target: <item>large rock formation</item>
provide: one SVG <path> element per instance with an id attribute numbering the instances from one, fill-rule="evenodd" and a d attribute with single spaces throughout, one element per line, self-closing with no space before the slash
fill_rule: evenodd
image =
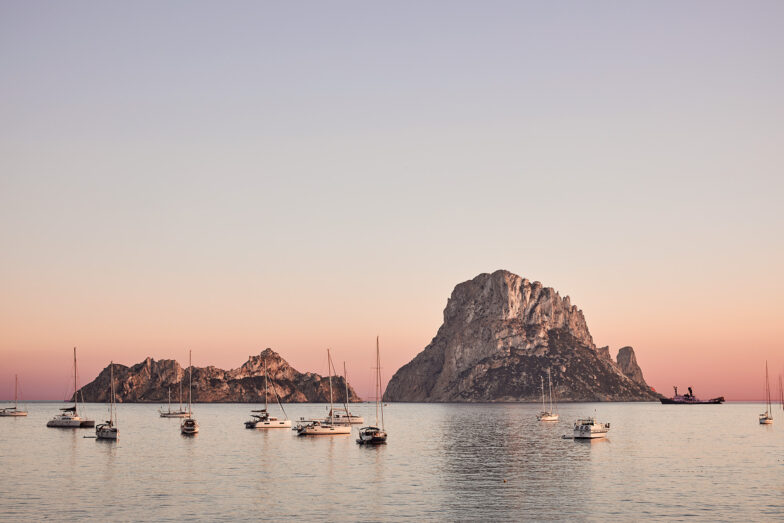
<path id="1" fill-rule="evenodd" d="M 270 380 L 268 401 L 275 402 L 272 384 L 283 402 L 329 402 L 329 379 L 313 373 L 301 373 L 291 367 L 280 355 L 268 348 L 259 355 L 250 357 L 240 368 L 226 371 L 212 366 L 201 368 L 193 367 L 193 402 L 246 402 L 253 403 L 264 402 L 264 363 L 265 359 Z M 154 360 L 148 357 L 142 362 L 130 367 L 114 363 L 115 394 L 118 402 L 165 402 L 170 389 L 173 403 L 179 402 L 179 392 L 182 385 L 183 401 L 187 400 L 188 388 L 188 371 L 173 360 Z M 95 380 L 79 389 L 86 402 L 104 402 L 109 400 L 110 369 L 108 365 Z M 345 383 L 342 377 L 332 377 L 333 397 L 336 403 L 345 400 Z M 350 402 L 362 401 L 349 385 Z"/>
<path id="2" fill-rule="evenodd" d="M 607 347 L 596 348 L 581 310 L 571 304 L 569 297 L 561 298 L 555 290 L 500 269 L 492 274 L 481 274 L 472 280 L 456 285 L 444 311 L 444 321 L 431 343 L 410 362 L 397 371 L 390 381 L 384 395 L 384 400 L 418 402 L 513 401 L 535 401 L 539 399 L 541 380 L 547 378 L 547 369 L 551 370 L 555 390 L 560 400 L 573 401 L 616 401 L 655 400 L 658 396 L 643 382 L 641 372 L 638 380 L 628 377 L 611 358 Z"/>
<path id="3" fill-rule="evenodd" d="M 617 357 L 617 364 L 622 373 L 637 383 L 646 387 L 648 386 L 643 377 L 642 371 L 637 362 L 633 348 L 629 346 L 620 348 Z"/>

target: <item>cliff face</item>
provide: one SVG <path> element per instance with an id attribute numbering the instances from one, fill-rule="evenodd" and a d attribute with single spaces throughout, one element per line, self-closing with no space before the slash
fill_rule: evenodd
<path id="1" fill-rule="evenodd" d="M 582 312 L 570 303 L 569 297 L 561 298 L 555 290 L 505 271 L 497 271 L 491 274 L 482 274 L 455 287 L 444 312 L 444 321 L 431 343 L 410 362 L 397 371 L 388 384 L 383 398 L 388 401 L 535 401 L 539 399 L 541 379 L 547 377 L 547 368 L 551 369 L 555 390 L 561 400 L 582 401 L 611 400 L 654 400 L 657 396 L 646 384 L 628 378 L 611 358 L 607 347 L 596 348 Z"/>
<path id="2" fill-rule="evenodd" d="M 646 387 L 648 386 L 643 377 L 642 371 L 638 364 L 632 347 L 628 346 L 620 348 L 617 357 L 617 364 L 622 373 L 637 383 Z"/>
<path id="3" fill-rule="evenodd" d="M 251 357 L 239 368 L 226 371 L 212 366 L 201 368 L 193 367 L 193 402 L 244 402 L 253 403 L 264 402 L 264 359 L 270 380 L 268 401 L 275 402 L 273 383 L 282 402 L 329 402 L 329 379 L 313 373 L 301 373 L 294 369 L 278 354 L 270 349 L 265 349 L 260 355 Z M 188 371 L 173 360 L 154 360 L 149 357 L 142 362 L 130 367 L 114 363 L 115 394 L 117 402 L 167 402 L 167 391 L 171 391 L 172 403 L 179 403 L 179 392 L 182 385 L 183 402 L 187 401 L 188 387 Z M 104 402 L 109 400 L 110 369 L 107 365 L 94 381 L 80 389 L 86 402 Z M 345 399 L 345 383 L 342 377 L 332 377 L 333 400 L 338 403 Z M 361 401 L 349 384 L 350 402 Z"/>

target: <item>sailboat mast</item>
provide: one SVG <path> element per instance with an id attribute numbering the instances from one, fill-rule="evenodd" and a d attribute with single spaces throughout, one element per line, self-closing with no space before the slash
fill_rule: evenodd
<path id="1" fill-rule="evenodd" d="M 329 348 L 327 349 L 328 359 L 329 385 L 330 397 L 330 421 L 333 422 L 334 420 L 333 407 L 332 384 L 331 378 L 332 374 L 332 366 L 330 352 Z"/>
<path id="2" fill-rule="evenodd" d="M 349 415 L 348 410 L 348 404 L 350 401 L 348 389 L 347 373 L 345 360 L 343 363 L 344 369 L 344 376 L 343 374 L 344 379 L 346 398 L 346 405 L 347 415 Z"/>
<path id="3" fill-rule="evenodd" d="M 552 415 L 553 411 L 552 391 L 551 376 L 551 372 L 549 368 L 548 369 L 548 387 L 549 397 L 550 409 L 549 411 Z"/>
<path id="4" fill-rule="evenodd" d="M 767 408 L 766 412 L 769 413 L 772 411 L 771 407 L 770 388 L 769 384 L 768 367 L 768 363 L 766 359 L 766 396 Z"/>
<path id="5" fill-rule="evenodd" d="M 266 358 L 263 361 L 264 368 L 265 382 L 265 412 L 268 408 L 268 379 L 267 375 Z"/>
<path id="6" fill-rule="evenodd" d="M 378 416 L 379 408 L 381 413 L 381 427 L 383 431 L 384 429 L 383 404 L 382 403 L 380 363 L 379 336 L 377 336 L 377 356 L 376 379 L 376 388 L 377 386 L 376 395 L 377 404 L 376 407 L 376 426 L 378 423 Z"/>
<path id="7" fill-rule="evenodd" d="M 545 411 L 546 406 L 545 405 L 545 397 L 543 381 L 543 377 L 540 377 L 541 382 L 540 389 L 541 387 L 542 397 L 542 411 Z"/>
<path id="8" fill-rule="evenodd" d="M 115 419 L 115 395 L 114 391 L 113 368 L 113 360 L 110 364 L 110 390 L 111 396 L 110 401 L 111 399 L 110 410 L 110 423 L 114 423 Z"/>
<path id="9" fill-rule="evenodd" d="M 77 367 L 76 352 L 76 348 L 75 346 L 73 350 L 74 358 L 74 402 L 75 404 L 74 406 L 76 409 L 77 405 Z"/>
<path id="10" fill-rule="evenodd" d="M 192 352 L 193 351 L 189 350 L 189 384 L 188 405 L 188 409 L 189 417 L 191 416 L 191 412 L 192 390 Z"/>
<path id="11" fill-rule="evenodd" d="M 14 409 L 16 410 L 18 406 L 18 375 L 15 374 L 15 385 L 14 404 Z"/>

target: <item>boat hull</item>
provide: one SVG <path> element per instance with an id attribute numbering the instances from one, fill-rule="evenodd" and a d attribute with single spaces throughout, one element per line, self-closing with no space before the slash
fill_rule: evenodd
<path id="1" fill-rule="evenodd" d="M 351 434 L 351 425 L 321 425 L 317 426 L 307 425 L 298 429 L 298 435 L 303 436 L 340 435 Z"/>
<path id="2" fill-rule="evenodd" d="M 769 416 L 765 415 L 761 415 L 759 418 L 759 423 L 761 424 L 768 425 L 773 424 L 773 418 Z"/>
<path id="3" fill-rule="evenodd" d="M 163 418 L 185 418 L 189 417 L 187 412 L 179 413 L 171 412 L 173 413 L 160 413 L 160 417 Z"/>
<path id="4" fill-rule="evenodd" d="M 96 439 L 117 440 L 118 438 L 119 432 L 117 428 L 113 427 L 107 428 L 100 428 L 100 427 L 96 429 Z"/>
<path id="5" fill-rule="evenodd" d="M 52 419 L 47 422 L 46 426 L 52 428 L 91 428 L 95 426 L 95 420 L 69 419 Z"/>
<path id="6" fill-rule="evenodd" d="M 596 432 L 594 431 L 582 431 L 575 428 L 573 435 L 574 439 L 594 439 L 605 438 L 607 434 L 607 431 Z"/>
<path id="7" fill-rule="evenodd" d="M 0 411 L 0 417 L 24 417 L 28 415 L 29 414 L 25 411 L 7 411 L 9 412 Z"/>
<path id="8" fill-rule="evenodd" d="M 704 401 L 700 400 L 686 400 L 670 398 L 660 398 L 660 402 L 663 404 L 695 405 L 704 404 L 721 404 L 725 401 L 724 397 L 719 397 Z"/>
<path id="9" fill-rule="evenodd" d="M 247 422 L 245 424 L 246 428 L 253 429 L 263 429 L 286 428 L 291 428 L 292 424 L 291 420 L 275 420 L 273 421 L 269 421 Z"/>
<path id="10" fill-rule="evenodd" d="M 181 433 L 184 435 L 193 435 L 199 433 L 199 426 L 195 419 L 191 418 L 187 418 L 182 422 L 181 427 Z"/>
<path id="11" fill-rule="evenodd" d="M 559 414 L 542 413 L 536 417 L 539 421 L 550 422 L 554 422 L 559 421 Z"/>

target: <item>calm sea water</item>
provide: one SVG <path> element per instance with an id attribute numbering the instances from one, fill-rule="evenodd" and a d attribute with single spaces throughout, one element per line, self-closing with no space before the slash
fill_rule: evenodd
<path id="1" fill-rule="evenodd" d="M 0 418 L 0 520 L 106 520 L 235 520 L 301 518 L 316 520 L 520 520 L 524 519 L 631 520 L 661 518 L 699 520 L 784 520 L 784 416 L 777 406 L 774 426 L 758 425 L 759 404 L 726 404 L 719 406 L 666 406 L 650 403 L 565 404 L 560 407 L 562 422 L 547 425 L 536 421 L 537 404 L 390 404 L 384 411 L 389 440 L 386 446 L 364 448 L 356 444 L 356 429 L 351 436 L 299 437 L 292 430 L 247 430 L 243 425 L 251 405 L 195 405 L 194 413 L 202 428 L 196 437 L 180 436 L 179 420 L 158 418 L 157 405 L 119 404 L 120 440 L 116 443 L 83 438 L 95 431 L 45 428 L 45 423 L 62 404 L 32 403 L 28 418 Z M 562 439 L 576 417 L 594 414 L 612 425 L 608 440 L 585 442 Z M 290 418 L 324 415 L 325 405 L 286 405 Z M 106 405 L 87 404 L 86 413 L 97 420 L 105 418 Z M 373 405 L 358 405 L 351 409 L 372 421 Z"/>

